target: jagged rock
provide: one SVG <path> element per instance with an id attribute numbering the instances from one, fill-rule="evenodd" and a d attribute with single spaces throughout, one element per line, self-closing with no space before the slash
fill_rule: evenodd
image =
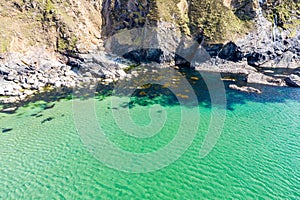
<path id="1" fill-rule="evenodd" d="M 60 87 L 63 85 L 61 81 L 56 81 L 55 83 L 55 87 L 59 88 Z"/>
<path id="2" fill-rule="evenodd" d="M 285 52 L 281 57 L 280 61 L 275 65 L 277 69 L 278 68 L 298 68 L 300 65 L 300 60 L 296 60 L 296 57 L 294 53 L 287 51 L 289 52 Z"/>
<path id="3" fill-rule="evenodd" d="M 256 93 L 260 94 L 262 93 L 260 89 L 259 91 L 259 89 L 247 86 L 242 86 L 240 87 L 234 84 L 230 84 L 229 87 L 229 88 L 243 92 L 252 93 Z"/>
<path id="4" fill-rule="evenodd" d="M 120 76 L 125 74 L 120 72 L 124 66 L 120 61 L 118 61 L 104 53 L 99 53 L 97 54 L 81 54 L 79 59 L 75 60 L 73 60 L 73 64 L 76 63 L 76 73 L 81 75 L 82 76 L 87 76 L 91 78 L 113 78 L 113 79 Z"/>
<path id="5" fill-rule="evenodd" d="M 0 75 L 8 75 L 10 73 L 10 69 L 4 66 L 3 67 L 0 63 Z"/>
<path id="6" fill-rule="evenodd" d="M 205 44 L 203 45 L 202 45 L 210 56 L 212 57 L 216 57 L 219 53 L 223 47 L 225 45 L 221 44 Z"/>
<path id="7" fill-rule="evenodd" d="M 155 62 L 159 63 L 162 62 L 163 58 L 162 60 L 163 52 L 159 49 L 138 49 L 140 50 L 135 50 L 127 53 L 122 56 L 127 59 L 128 59 L 137 63 L 148 62 Z"/>
<path id="8" fill-rule="evenodd" d="M 222 59 L 225 59 L 231 61 L 236 61 L 234 62 L 241 60 L 243 57 L 243 55 L 238 46 L 234 43 L 230 41 L 229 43 L 225 44 L 221 50 L 218 54 L 218 57 Z"/>
<path id="9" fill-rule="evenodd" d="M 5 84 L 3 87 L 5 97 L 6 96 L 19 96 L 20 94 L 21 85 L 20 87 L 19 85 L 14 83 L 15 82 L 13 82 L 9 84 Z"/>
<path id="10" fill-rule="evenodd" d="M 173 61 L 175 57 L 176 50 L 180 43 L 181 39 L 181 34 L 179 29 L 172 23 L 163 22 L 159 22 L 156 27 L 146 27 L 120 31 L 120 32 L 107 39 L 105 42 L 105 49 L 109 52 L 121 57 L 122 56 L 133 61 L 138 63 L 143 62 L 154 62 L 161 63 Z"/>
<path id="11" fill-rule="evenodd" d="M 263 64 L 268 61 L 268 55 L 267 55 L 263 53 L 260 53 L 254 52 L 250 54 L 247 57 L 247 61 L 250 66 L 258 67 L 262 65 Z"/>
<path id="12" fill-rule="evenodd" d="M 77 74 L 72 71 L 70 70 L 65 70 L 64 75 L 64 76 L 69 77 L 77 76 L 75 75 Z"/>
<path id="13" fill-rule="evenodd" d="M 0 96 L 6 95 L 5 94 L 4 88 L 0 87 Z"/>
<path id="14" fill-rule="evenodd" d="M 8 81 L 12 81 L 16 79 L 18 77 L 12 74 L 8 74 L 8 75 L 3 78 Z"/>
<path id="15" fill-rule="evenodd" d="M 288 86 L 295 87 L 300 87 L 300 76 L 293 74 L 291 75 L 286 78 L 285 77 L 285 81 Z"/>
<path id="16" fill-rule="evenodd" d="M 25 96 L 29 96 L 35 93 L 31 90 L 24 90 L 23 93 Z"/>
<path id="17" fill-rule="evenodd" d="M 243 76 L 244 76 L 257 71 L 254 67 L 249 66 L 246 62 L 241 62 L 237 63 L 229 61 L 225 61 L 217 58 L 212 58 L 211 60 L 204 62 L 199 65 L 197 65 L 195 69 L 201 71 L 206 71 L 222 73 L 239 74 Z"/>

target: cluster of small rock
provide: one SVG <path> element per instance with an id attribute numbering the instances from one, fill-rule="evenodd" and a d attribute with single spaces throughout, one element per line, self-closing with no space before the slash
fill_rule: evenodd
<path id="1" fill-rule="evenodd" d="M 43 58 L 29 57 L 21 57 L 20 54 L 14 54 L 16 53 L 8 55 L 0 61 L 0 80 L 1 84 L 0 89 L 0 102 L 7 103 L 23 100 L 27 97 L 35 93 L 41 92 L 48 88 L 55 87 L 74 87 L 76 84 L 76 79 L 77 75 L 71 69 L 71 67 L 57 61 Z"/>
<path id="2" fill-rule="evenodd" d="M 126 75 L 124 71 L 120 68 L 120 64 L 113 64 L 113 61 L 109 61 L 104 55 L 93 54 L 89 54 L 77 59 L 69 59 L 68 63 L 61 62 L 55 57 L 51 57 L 48 52 L 43 51 L 36 55 L 29 51 L 26 55 L 24 55 L 17 53 L 11 53 L 1 57 L 0 62 L 0 103 L 12 103 L 22 101 L 34 94 L 43 92 L 50 89 L 63 87 L 70 88 L 79 87 L 88 82 L 93 82 L 102 81 L 105 83 L 113 82 L 122 76 Z"/>

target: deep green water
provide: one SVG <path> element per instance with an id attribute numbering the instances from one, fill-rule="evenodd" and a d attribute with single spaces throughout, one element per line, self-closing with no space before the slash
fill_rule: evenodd
<path id="1" fill-rule="evenodd" d="M 227 101 L 226 118 L 223 131 L 212 151 L 204 158 L 199 158 L 199 152 L 206 135 L 211 115 L 211 108 L 203 101 L 196 107 L 200 114 L 199 127 L 194 139 L 189 147 L 178 160 L 161 169 L 146 173 L 132 173 L 124 172 L 108 167 L 103 163 L 97 160 L 84 146 L 74 123 L 73 100 L 59 100 L 52 109 L 45 109 L 45 102 L 39 101 L 20 108 L 15 114 L 0 114 L 0 158 L 0 199 L 87 199 L 91 198 L 106 199 L 300 199 L 300 90 L 292 88 L 281 88 L 263 87 L 264 95 L 243 94 L 235 91 L 227 90 Z M 148 114 L 148 108 L 155 108 L 154 116 L 162 121 L 165 121 L 164 112 L 168 115 L 163 128 L 155 135 L 145 139 L 131 137 L 123 133 L 113 119 L 112 112 L 128 108 L 124 107 L 111 107 L 111 101 L 115 96 L 96 100 L 95 111 L 99 124 L 106 132 L 106 136 L 117 146 L 129 152 L 148 153 L 154 152 L 167 145 L 176 135 L 180 120 L 182 109 L 190 113 L 190 123 L 195 119 L 193 108 L 186 107 L 182 108 L 177 104 L 162 104 L 158 101 L 151 101 L 143 105 L 136 104 L 129 110 L 133 121 L 140 125 L 147 125 L 151 121 Z M 92 99 L 88 99 L 77 102 L 88 103 Z M 216 112 L 224 112 L 221 108 Z M 90 123 L 88 119 L 82 123 Z M 87 128 L 87 132 L 92 131 Z"/>

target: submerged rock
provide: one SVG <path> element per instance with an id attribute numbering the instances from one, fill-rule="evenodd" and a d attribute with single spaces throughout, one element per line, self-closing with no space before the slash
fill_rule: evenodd
<path id="1" fill-rule="evenodd" d="M 9 132 L 13 130 L 12 128 L 2 128 L 2 133 L 4 133 Z"/>
<path id="2" fill-rule="evenodd" d="M 262 93 L 260 89 L 259 91 L 259 89 L 247 86 L 242 86 L 240 87 L 234 84 L 230 84 L 229 87 L 231 89 L 237 90 L 243 92 L 252 93 L 256 93 L 260 94 Z"/>

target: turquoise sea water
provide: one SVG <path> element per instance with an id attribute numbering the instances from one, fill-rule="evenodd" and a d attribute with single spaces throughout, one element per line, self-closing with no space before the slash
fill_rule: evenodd
<path id="1" fill-rule="evenodd" d="M 245 94 L 230 90 L 226 91 L 227 99 L 226 118 L 222 133 L 212 151 L 204 158 L 198 157 L 201 145 L 205 139 L 211 117 L 212 108 L 203 101 L 196 107 L 200 114 L 199 127 L 191 144 L 178 159 L 161 169 L 145 173 L 133 173 L 117 170 L 96 159 L 84 145 L 74 118 L 74 105 L 89 105 L 91 99 L 79 100 L 68 100 L 64 99 L 49 103 L 56 106 L 50 109 L 45 109 L 46 102 L 38 101 L 20 108 L 13 114 L 0 114 L 0 164 L 0 199 L 88 199 L 92 198 L 105 199 L 300 199 L 300 90 L 293 88 L 283 88 L 263 87 L 263 95 Z M 105 132 L 106 137 L 118 147 L 128 152 L 147 153 L 155 152 L 170 143 L 176 135 L 181 119 L 182 108 L 189 114 L 190 118 L 186 123 L 187 127 L 197 117 L 193 116 L 195 107 L 182 107 L 175 103 L 163 103 L 159 101 L 149 100 L 146 104 L 140 103 L 132 104 L 130 111 L 131 118 L 136 124 L 144 126 L 152 122 L 148 112 L 149 107 L 153 109 L 153 116 L 164 122 L 164 127 L 157 130 L 153 136 L 146 138 L 135 138 L 122 132 L 114 120 L 113 111 L 117 113 L 127 106 L 119 106 L 113 107 L 111 103 L 113 99 L 118 97 L 111 96 L 95 101 L 95 114 L 98 124 Z M 89 123 L 90 119 L 82 120 L 82 124 Z M 118 162 L 112 154 L 111 160 Z M 224 112 L 221 107 L 216 112 Z M 86 133 L 92 131 L 87 128 Z"/>

